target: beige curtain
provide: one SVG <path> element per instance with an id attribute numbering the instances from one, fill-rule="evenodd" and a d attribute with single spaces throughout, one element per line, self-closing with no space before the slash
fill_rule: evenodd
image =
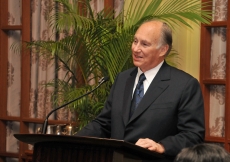
<path id="1" fill-rule="evenodd" d="M 220 137 L 224 137 L 225 136 L 224 131 L 225 133 L 225 122 L 224 124 L 225 118 L 225 86 L 223 85 L 214 85 L 210 86 L 210 119 L 209 123 L 210 131 L 210 136 Z M 222 27 L 221 27 L 212 28 L 211 34 L 212 36 L 211 55 L 210 70 L 210 74 L 212 79 L 225 79 L 226 75 L 226 28 Z M 214 8 L 212 9 L 216 12 L 215 13 L 213 17 L 213 21 L 226 21 L 227 19 L 227 5 L 228 1 L 226 0 L 214 0 L 213 3 Z"/>
<path id="2" fill-rule="evenodd" d="M 51 95 L 53 91 L 53 89 L 44 87 L 44 84 L 54 79 L 55 75 L 55 69 L 54 62 L 46 59 L 43 57 L 39 57 L 39 53 L 32 52 L 31 55 L 31 78 L 30 99 L 29 116 L 32 118 L 45 118 L 46 115 L 53 107 L 51 100 Z M 32 14 L 31 20 L 32 22 L 32 41 L 45 40 L 55 40 L 55 38 L 51 31 L 49 30 L 46 18 L 46 15 L 48 10 L 49 4 L 53 1 L 47 0 L 32 0 L 32 6 L 31 4 Z M 30 128 L 29 132 L 32 133 L 36 132 L 37 127 L 41 125 L 31 124 L 30 123 Z M 51 116 L 50 119 L 53 119 L 53 116 Z"/>
<path id="3" fill-rule="evenodd" d="M 51 61 L 42 56 L 38 57 L 40 53 L 35 53 L 31 52 L 31 78 L 30 101 L 30 105 L 29 110 L 31 118 L 45 118 L 48 113 L 54 108 L 51 98 L 54 89 L 50 87 L 46 87 L 43 85 L 55 79 L 55 59 Z M 32 40 L 37 40 L 35 41 L 41 40 L 45 41 L 52 40 L 56 40 L 54 31 L 50 28 L 47 19 L 47 15 L 50 8 L 54 1 L 52 0 L 32 0 L 32 20 Z M 49 119 L 70 120 L 70 114 L 66 109 L 60 110 L 56 115 L 55 113 L 50 116 Z M 37 124 L 30 124 L 30 133 L 35 133 L 41 125 Z M 60 78 L 63 72 L 58 72 Z"/>
<path id="4" fill-rule="evenodd" d="M 19 117 L 20 115 L 20 111 L 21 89 L 21 55 L 17 53 L 16 53 L 11 49 L 11 45 L 15 43 L 20 41 L 21 37 L 20 38 L 21 32 L 19 31 L 9 31 L 8 34 L 8 82 L 7 103 L 7 114 L 8 116 Z M 17 153 L 19 150 L 19 144 L 17 140 L 13 136 L 15 133 L 19 133 L 20 126 L 20 122 L 11 121 L 7 121 L 6 126 L 7 133 L 6 136 L 6 151 L 9 152 Z M 8 24 L 11 25 L 21 25 L 21 0 L 8 0 L 8 12 L 9 10 L 8 19 Z M 13 162 L 18 160 L 14 158 L 6 158 L 6 161 Z"/>

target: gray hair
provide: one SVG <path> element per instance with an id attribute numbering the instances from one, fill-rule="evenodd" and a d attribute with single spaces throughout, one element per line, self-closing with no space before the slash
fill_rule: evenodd
<path id="1" fill-rule="evenodd" d="M 169 47 L 169 48 L 165 55 L 166 56 L 169 54 L 172 48 L 172 40 L 173 42 L 172 37 L 172 31 L 170 27 L 169 27 L 167 23 L 163 22 L 161 23 L 163 23 L 161 32 L 161 36 L 159 41 L 158 48 L 162 46 L 162 45 L 166 45 L 166 43 Z"/>
<path id="2" fill-rule="evenodd" d="M 157 21 L 162 23 L 162 27 L 161 32 L 160 40 L 159 40 L 157 48 L 159 48 L 164 45 L 168 45 L 169 47 L 169 48 L 165 55 L 166 57 L 169 54 L 172 48 L 172 31 L 168 24 L 157 19 L 149 19 L 145 21 L 141 24 L 143 24 L 147 22 L 156 21 L 157 23 Z"/>

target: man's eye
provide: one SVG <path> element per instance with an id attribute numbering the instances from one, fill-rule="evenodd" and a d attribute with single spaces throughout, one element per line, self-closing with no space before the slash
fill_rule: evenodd
<path id="1" fill-rule="evenodd" d="M 137 41 L 138 40 L 134 40 L 132 41 L 136 43 Z"/>

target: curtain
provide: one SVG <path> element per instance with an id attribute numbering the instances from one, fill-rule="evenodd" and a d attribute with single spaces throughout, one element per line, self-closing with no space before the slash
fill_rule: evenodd
<path id="1" fill-rule="evenodd" d="M 15 117 L 19 117 L 21 112 L 20 111 L 21 89 L 21 56 L 19 53 L 15 53 L 11 48 L 11 46 L 15 43 L 20 41 L 21 37 L 20 38 L 21 32 L 18 30 L 14 31 L 8 31 L 8 75 L 7 106 L 7 115 L 10 116 Z M 20 132 L 20 123 L 15 121 L 7 121 L 6 124 L 6 152 L 10 152 L 17 153 L 19 152 L 19 142 L 15 139 L 13 135 Z M 9 10 L 8 19 L 8 24 L 11 25 L 21 25 L 21 18 L 20 20 L 21 12 L 21 0 L 8 0 L 8 12 Z M 6 158 L 6 162 L 7 161 L 13 162 L 18 160 L 15 158 Z"/>
<path id="2" fill-rule="evenodd" d="M 55 75 L 55 65 L 53 60 L 51 61 L 41 56 L 39 58 L 39 52 L 33 51 L 32 50 L 31 57 L 31 79 L 30 98 L 29 117 L 34 118 L 45 118 L 46 114 L 51 110 L 53 106 L 51 100 L 51 95 L 54 90 L 52 88 L 48 88 L 44 86 L 46 83 L 54 79 Z M 55 40 L 55 34 L 54 36 L 50 30 L 49 30 L 47 22 L 47 12 L 49 8 L 48 8 L 51 2 L 53 1 L 49 0 L 32 0 L 31 3 L 31 8 L 32 18 L 31 16 L 32 26 L 32 41 L 45 40 Z M 37 128 L 41 126 L 42 125 L 32 124 L 31 122 L 29 132 L 31 133 L 35 133 Z M 53 115 L 52 117 L 51 115 L 50 119 L 54 119 Z"/>
<path id="3" fill-rule="evenodd" d="M 43 86 L 46 84 L 56 79 L 56 77 L 62 78 L 64 71 L 65 70 L 60 70 L 56 76 L 55 68 L 56 60 L 54 59 L 51 60 L 39 55 L 40 52 L 32 51 L 31 56 L 31 78 L 30 101 L 30 105 L 29 110 L 31 118 L 37 118 L 44 119 L 46 116 L 55 106 L 52 101 L 52 95 L 54 92 L 54 88 Z M 54 32 L 49 26 L 47 16 L 50 9 L 54 2 L 53 0 L 31 0 L 32 26 L 32 41 L 36 41 L 41 40 L 43 41 L 56 40 L 55 30 Z M 57 110 L 57 114 L 53 113 L 48 119 L 65 120 L 71 120 L 71 114 L 67 109 L 63 109 L 58 111 Z M 36 133 L 41 126 L 40 124 L 35 124 L 31 123 L 29 133 Z"/>
<path id="4" fill-rule="evenodd" d="M 211 29 L 211 36 L 212 40 L 211 49 L 210 72 L 211 79 L 225 79 L 226 75 L 226 28 L 224 27 L 217 27 Z M 224 131 L 225 133 L 225 122 L 224 124 L 225 118 L 225 86 L 223 85 L 211 85 L 210 88 L 210 121 L 209 119 L 210 136 L 220 137 L 224 137 L 225 136 Z M 227 5 L 228 1 L 226 0 L 214 0 L 213 3 L 213 9 L 215 13 L 213 17 L 213 21 L 226 21 L 227 19 Z"/>

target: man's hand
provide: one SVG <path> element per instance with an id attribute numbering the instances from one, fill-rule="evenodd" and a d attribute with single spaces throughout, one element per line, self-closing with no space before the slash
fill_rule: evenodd
<path id="1" fill-rule="evenodd" d="M 164 149 L 163 145 L 160 144 L 155 142 L 155 141 L 152 140 L 148 138 L 143 139 L 141 138 L 134 144 L 139 146 L 150 150 L 153 151 L 160 153 L 164 153 L 165 149 Z"/>

